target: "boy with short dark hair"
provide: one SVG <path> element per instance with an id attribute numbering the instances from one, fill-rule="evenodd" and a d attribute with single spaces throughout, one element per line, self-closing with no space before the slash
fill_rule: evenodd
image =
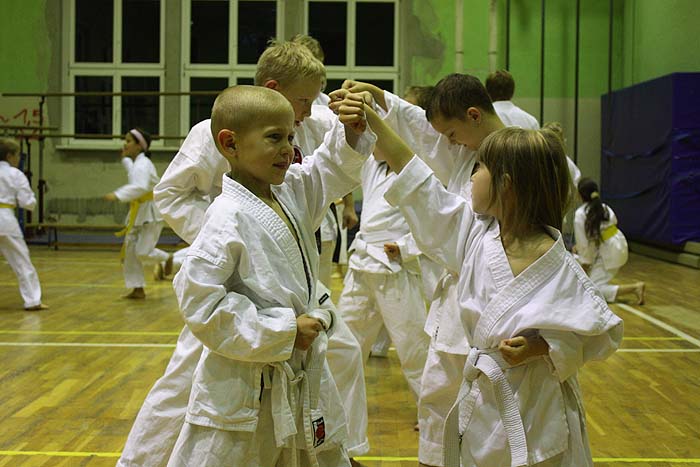
<path id="1" fill-rule="evenodd" d="M 290 165 L 293 157 L 294 114 L 288 100 L 264 87 L 234 86 L 221 93 L 213 106 L 211 128 L 218 149 L 232 167 L 224 178 L 222 193 L 208 209 L 201 230 L 174 282 L 180 309 L 190 330 L 204 345 L 204 351 L 196 368 L 186 421 L 170 458 L 168 466 L 196 466 L 351 465 L 344 449 L 344 413 L 338 392 L 326 362 L 327 332 L 333 328 L 334 318 L 329 310 L 318 307 L 315 294 L 318 260 L 314 232 L 321 222 L 329 201 L 359 184 L 359 172 L 374 143 L 371 132 L 359 139 L 337 122 L 314 157 L 305 159 L 304 163 Z M 352 115 L 355 108 L 346 105 L 340 115 Z"/>

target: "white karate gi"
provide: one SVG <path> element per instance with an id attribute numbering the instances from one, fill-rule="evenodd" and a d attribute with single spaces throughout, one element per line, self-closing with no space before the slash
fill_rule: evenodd
<path id="1" fill-rule="evenodd" d="M 466 200 L 446 191 L 429 168 L 417 157 L 404 167 L 386 196 L 388 202 L 401 208 L 421 250 L 437 259 L 458 277 L 457 293 L 462 323 L 470 345 L 458 404 L 447 419 L 445 435 L 445 466 L 468 466 L 496 467 L 540 464 L 550 466 L 580 467 L 593 465 L 586 432 L 582 399 L 577 379 L 577 369 L 589 360 L 606 358 L 618 348 L 622 338 L 622 322 L 610 309 L 575 260 L 565 249 L 560 233 L 552 228 L 547 231 L 556 241 L 549 251 L 514 278 L 501 241 L 498 222 L 491 217 L 475 215 Z M 513 337 L 528 330 L 537 331 L 549 344 L 548 356 L 532 358 L 514 368 L 506 364 L 497 348 L 501 340 Z M 452 225 L 452 229 L 433 229 L 434 225 Z"/>
<path id="2" fill-rule="evenodd" d="M 418 408 L 419 434 L 419 461 L 427 465 L 443 466 L 443 429 L 445 420 L 459 392 L 462 371 L 468 351 L 467 340 L 461 325 L 456 294 L 457 277 L 432 260 L 421 260 L 422 275 L 428 291 L 426 295 L 432 300 L 424 331 L 430 336 L 430 344 L 421 382 Z M 385 98 L 388 108 L 386 121 L 432 169 L 449 192 L 460 195 L 471 201 L 471 175 L 475 161 L 475 153 L 464 146 L 451 145 L 446 137 L 437 133 L 426 119 L 424 110 L 401 99 L 386 91 Z"/>
<path id="3" fill-rule="evenodd" d="M 420 253 L 399 210 L 387 204 L 383 196 L 396 177 L 394 172 L 388 171 L 387 163 L 379 163 L 372 157 L 365 164 L 362 171 L 363 208 L 360 229 L 352 245 L 344 288 L 337 305 L 338 311 L 359 342 L 366 362 L 383 323 L 386 328 L 396 349 L 404 375 L 416 399 L 420 391 L 420 382 L 429 345 L 429 338 L 423 331 L 427 314 L 418 259 Z M 397 243 L 401 253 L 401 262 L 390 260 L 384 250 L 384 243 Z"/>
<path id="4" fill-rule="evenodd" d="M 0 252 L 6 259 L 17 278 L 22 299 L 24 303 L 24 308 L 30 308 L 41 304 L 41 289 L 38 275 L 31 261 L 29 251 L 18 223 L 14 209 L 0 206 Z M 36 199 L 27 179 L 23 172 L 12 166 L 6 161 L 2 160 L 0 164 L 0 204 L 16 206 L 29 210 L 33 210 L 36 204 Z"/>
<path id="5" fill-rule="evenodd" d="M 608 215 L 608 220 L 601 221 L 600 232 L 610 229 L 615 232 L 611 237 L 597 246 L 594 241 L 588 239 L 585 229 L 586 210 L 590 203 L 584 203 L 575 211 L 574 228 L 578 261 L 582 264 L 591 265 L 589 276 L 608 302 L 615 302 L 619 286 L 609 284 L 610 280 L 616 275 L 619 270 L 628 260 L 628 246 L 625 236 L 617 227 L 617 218 L 612 209 L 607 204 L 602 204 Z"/>
<path id="6" fill-rule="evenodd" d="M 117 465 L 121 467 L 165 467 L 184 420 L 192 384 L 192 375 L 202 352 L 202 344 L 192 334 L 188 327 L 184 327 L 178 339 L 174 353 L 162 377 L 156 381 L 138 414 Z M 216 148 L 210 128 L 211 120 L 204 120 L 193 127 L 154 191 L 155 202 L 171 228 L 186 242 L 193 243 L 202 225 L 204 214 L 214 197 L 221 193 L 222 175 L 230 170 L 229 164 Z M 367 407 L 362 356 L 359 344 L 342 320 L 338 320 L 330 338 L 326 357 L 342 397 L 348 423 L 349 438 L 347 444 L 348 453 L 351 457 L 365 454 L 369 449 L 367 434 Z M 296 128 L 295 141 L 304 151 L 309 150 L 313 153 L 327 133 L 312 115 Z M 330 291 L 317 284 L 317 298 L 322 299 L 324 294 L 330 295 Z M 325 299 L 322 306 L 335 310 L 331 299 Z M 320 111 L 314 106 L 313 112 Z"/>
<path id="7" fill-rule="evenodd" d="M 319 262 L 314 233 L 320 224 L 331 199 L 356 187 L 365 157 L 345 144 L 344 128 L 339 124 L 329 134 L 323 146 L 310 158 L 290 168 L 283 184 L 271 187 L 274 195 L 286 213 L 297 234 L 298 241 L 275 212 L 241 185 L 225 176 L 222 193 L 208 209 L 204 224 L 174 282 L 181 311 L 189 328 L 205 346 L 195 371 L 185 425 L 175 446 L 168 466 L 271 465 L 295 465 L 296 449 L 310 451 L 330 449 L 335 442 L 338 460 L 342 460 L 345 421 L 343 407 L 325 358 L 326 339 L 317 339 L 307 353 L 294 349 L 297 316 L 303 313 L 318 313 L 315 290 Z M 251 449 L 249 433 L 239 437 L 228 433 L 223 441 L 220 431 L 254 432 L 260 452 Z M 358 149 L 367 154 L 372 150 L 371 134 L 358 143 Z M 270 402 L 269 417 L 260 412 L 262 399 L 270 397 Z M 275 451 L 281 455 L 283 447 L 293 450 L 284 454 L 285 464 L 276 464 Z M 317 465 L 314 455 L 299 465 Z M 333 322 L 332 313 L 324 310 L 328 323 Z M 195 434 L 189 425 L 199 426 Z"/>
<path id="8" fill-rule="evenodd" d="M 167 260 L 170 254 L 156 248 L 163 226 L 162 219 L 152 200 L 148 200 L 140 203 L 133 227 L 129 230 L 124 239 L 124 250 L 123 271 L 125 282 L 127 288 L 141 288 L 145 287 L 144 265 L 150 265 Z M 116 189 L 114 193 L 118 200 L 122 202 L 131 202 L 151 192 L 159 179 L 155 167 L 151 161 L 144 153 L 140 153 L 134 160 L 129 157 L 122 157 L 122 163 L 128 174 L 128 183 Z M 129 221 L 129 214 L 127 214 L 126 225 Z"/>
<path id="9" fill-rule="evenodd" d="M 519 107 L 515 105 L 512 101 L 495 101 L 493 104 L 494 109 L 501 120 L 507 127 L 519 127 L 525 129 L 538 130 L 540 126 L 536 118 Z"/>

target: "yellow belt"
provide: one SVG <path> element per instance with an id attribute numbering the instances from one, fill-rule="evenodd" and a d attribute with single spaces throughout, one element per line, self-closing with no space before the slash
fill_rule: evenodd
<path id="1" fill-rule="evenodd" d="M 11 204 L 1 203 L 0 204 L 0 208 L 15 209 L 16 206 Z"/>
<path id="2" fill-rule="evenodd" d="M 116 236 L 119 237 L 125 236 L 131 231 L 135 224 L 136 218 L 139 210 L 140 204 L 149 201 L 153 200 L 153 192 L 149 192 L 130 202 L 128 217 L 128 221 L 125 227 L 121 230 L 115 233 Z M 125 242 L 122 246 L 120 254 L 122 261 L 125 255 Z"/>
<path id="3" fill-rule="evenodd" d="M 613 237 L 619 230 L 617 226 L 615 225 L 611 225 L 605 229 L 601 232 L 601 238 L 602 242 L 604 242 Z"/>

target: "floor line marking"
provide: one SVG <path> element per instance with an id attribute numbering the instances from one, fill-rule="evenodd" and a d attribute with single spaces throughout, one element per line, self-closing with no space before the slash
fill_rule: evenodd
<path id="1" fill-rule="evenodd" d="M 61 283 L 41 280 L 41 284 L 42 288 L 59 287 L 69 287 L 102 288 L 113 288 L 126 289 L 126 287 L 122 284 L 115 283 L 114 285 L 106 284 L 80 283 Z M 168 283 L 166 284 L 148 284 L 147 286 L 150 290 L 171 289 L 173 284 Z M 8 287 L 17 288 L 17 282 L 0 282 L 0 287 Z"/>
<path id="2" fill-rule="evenodd" d="M 0 330 L 0 334 L 17 335 L 118 335 L 141 336 L 178 336 L 181 332 L 169 331 L 42 331 L 20 330 Z"/>
<path id="3" fill-rule="evenodd" d="M 615 352 L 617 353 L 621 352 L 626 353 L 700 353 L 700 348 L 696 349 L 695 348 L 691 349 L 619 349 Z"/>
<path id="4" fill-rule="evenodd" d="M 623 309 L 675 335 L 684 339 L 699 348 L 700 348 L 700 340 L 682 331 L 671 325 L 664 322 L 628 305 L 620 303 L 618 306 Z"/>
<path id="5" fill-rule="evenodd" d="M 6 346 L 27 347 L 35 346 L 42 347 L 102 347 L 125 348 L 175 348 L 177 344 L 158 344 L 136 343 L 64 343 L 58 342 L 54 343 L 50 342 L 0 342 L 0 347 Z"/>
<path id="6" fill-rule="evenodd" d="M 681 337 L 625 337 L 624 340 L 627 341 L 684 341 L 685 339 Z"/>
<path id="7" fill-rule="evenodd" d="M 49 451 L 18 451 L 6 450 L 0 452 L 0 456 L 39 456 L 62 457 L 98 457 L 117 458 L 121 456 L 121 452 L 93 452 Z M 696 464 L 700 464 L 700 458 L 608 458 L 594 457 L 592 461 L 597 462 L 624 463 L 649 463 Z M 361 461 L 379 461 L 388 462 L 417 461 L 418 457 L 367 456 L 359 456 L 354 459 Z"/>

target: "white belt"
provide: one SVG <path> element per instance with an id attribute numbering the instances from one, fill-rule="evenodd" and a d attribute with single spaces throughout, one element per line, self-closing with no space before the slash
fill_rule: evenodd
<path id="1" fill-rule="evenodd" d="M 517 401 L 514 396 L 510 384 L 502 370 L 512 367 L 502 357 L 497 349 L 489 349 L 483 350 L 471 347 L 463 373 L 464 378 L 457 401 L 450 412 L 445 427 L 445 466 L 459 466 L 462 437 L 473 412 L 479 392 L 478 384 L 474 384 L 479 376 L 483 376 L 487 378 L 494 390 L 498 409 L 511 451 L 511 467 L 526 466 L 528 458 L 528 450 L 525 432 Z"/>
<path id="2" fill-rule="evenodd" d="M 311 409 L 318 406 L 320 389 L 321 376 L 324 370 L 325 355 L 327 347 L 327 335 L 323 331 L 316 339 L 312 348 L 307 352 L 306 369 L 295 372 L 287 362 L 278 362 L 267 364 L 271 371 L 263 371 L 263 383 L 266 387 L 271 388 L 271 406 L 276 446 L 281 447 L 289 440 L 291 445 L 293 464 L 289 467 L 296 467 L 296 416 L 299 408 L 297 399 L 294 395 L 289 397 L 290 387 L 300 384 L 300 392 L 304 441 L 312 467 L 319 467 L 315 452 L 312 422 Z"/>

